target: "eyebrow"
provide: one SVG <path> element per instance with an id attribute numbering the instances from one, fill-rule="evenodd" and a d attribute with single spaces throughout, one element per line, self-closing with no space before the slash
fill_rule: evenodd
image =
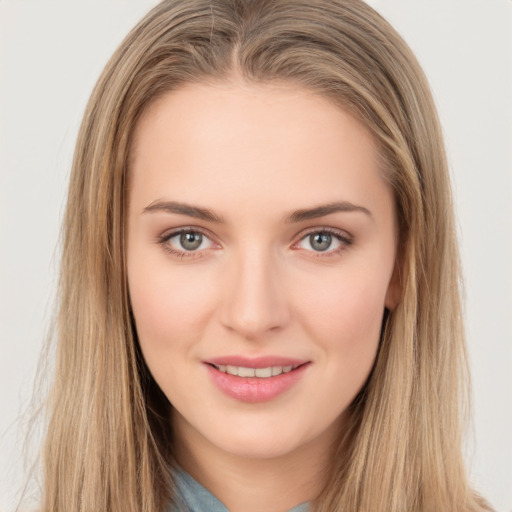
<path id="1" fill-rule="evenodd" d="M 285 220 L 290 223 L 296 223 L 321 217 L 340 212 L 360 212 L 372 217 L 371 211 L 362 206 L 356 205 L 347 201 L 339 201 L 311 208 L 297 210 L 288 215 Z"/>
<path id="2" fill-rule="evenodd" d="M 143 213 L 152 212 L 162 212 L 179 214 L 184 215 L 206 221 L 217 223 L 225 223 L 224 219 L 208 209 L 174 201 L 156 201 L 144 208 Z"/>
<path id="3" fill-rule="evenodd" d="M 372 217 L 371 211 L 362 206 L 356 205 L 347 201 L 340 201 L 305 209 L 300 209 L 292 212 L 285 217 L 285 222 L 290 223 L 297 223 L 318 218 L 340 212 L 360 212 Z M 157 200 L 144 208 L 143 213 L 154 212 L 162 212 L 179 214 L 215 223 L 225 223 L 224 219 L 209 209 L 174 201 L 159 201 Z"/>

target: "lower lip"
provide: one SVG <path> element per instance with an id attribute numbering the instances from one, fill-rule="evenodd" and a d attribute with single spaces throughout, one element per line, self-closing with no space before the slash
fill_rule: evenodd
<path id="1" fill-rule="evenodd" d="M 256 403 L 268 401 L 273 399 L 285 392 L 297 383 L 303 376 L 310 363 L 306 363 L 291 371 L 277 376 L 266 378 L 248 378 L 236 376 L 219 371 L 214 367 L 208 364 L 205 365 L 210 376 L 217 387 L 225 394 L 230 397 L 243 402 L 252 403 Z"/>

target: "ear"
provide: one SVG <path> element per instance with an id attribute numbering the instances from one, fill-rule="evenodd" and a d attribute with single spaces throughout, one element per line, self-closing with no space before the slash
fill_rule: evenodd
<path id="1" fill-rule="evenodd" d="M 402 288 L 400 266 L 397 258 L 395 262 L 392 275 L 389 282 L 385 297 L 385 306 L 388 310 L 393 311 L 396 307 L 399 304 L 402 292 Z"/>

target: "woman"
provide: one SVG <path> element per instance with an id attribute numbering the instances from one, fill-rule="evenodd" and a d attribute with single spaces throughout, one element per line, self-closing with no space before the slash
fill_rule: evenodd
<path id="1" fill-rule="evenodd" d="M 382 18 L 360 1 L 185 1 L 161 2 L 127 37 L 104 71 L 90 101 L 77 144 L 66 212 L 60 298 L 58 363 L 45 451 L 44 510 L 216 510 L 334 510 L 367 511 L 487 510 L 482 500 L 469 488 L 461 454 L 462 414 L 466 387 L 465 358 L 460 309 L 458 260 L 446 163 L 438 121 L 425 78 L 407 46 Z"/>

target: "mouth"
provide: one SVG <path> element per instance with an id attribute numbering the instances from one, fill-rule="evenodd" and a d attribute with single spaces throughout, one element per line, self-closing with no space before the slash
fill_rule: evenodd
<path id="1" fill-rule="evenodd" d="M 265 402 L 276 398 L 295 386 L 303 377 L 311 365 L 311 361 L 304 361 L 270 357 L 254 359 L 250 359 L 238 357 L 227 357 L 203 362 L 211 379 L 216 387 L 224 394 L 238 401 L 249 403 Z"/>
<path id="2" fill-rule="evenodd" d="M 275 366 L 269 366 L 261 368 L 254 368 L 242 366 L 226 365 L 221 364 L 217 365 L 211 364 L 214 368 L 223 373 L 235 376 L 247 378 L 252 378 L 265 379 L 278 376 L 285 373 L 288 373 L 302 366 L 302 364 L 297 365 Z"/>

